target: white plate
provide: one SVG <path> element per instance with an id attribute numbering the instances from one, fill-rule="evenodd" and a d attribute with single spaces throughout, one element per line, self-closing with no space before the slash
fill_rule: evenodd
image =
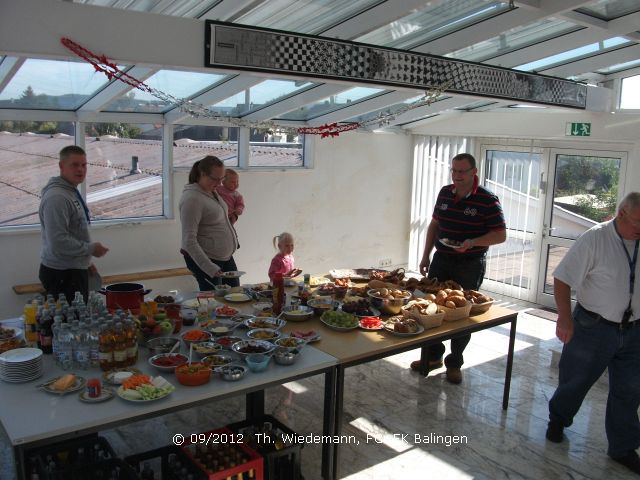
<path id="1" fill-rule="evenodd" d="M 250 296 L 244 293 L 231 293 L 224 295 L 224 299 L 229 302 L 246 302 L 251 300 Z"/>
<path id="2" fill-rule="evenodd" d="M 313 333 L 312 335 L 301 337 L 294 337 L 296 338 L 300 338 L 304 339 L 307 343 L 313 343 L 318 341 L 321 339 L 321 335 L 318 332 L 312 331 Z"/>
<path id="3" fill-rule="evenodd" d="M 418 324 L 417 326 L 418 328 L 416 332 L 411 333 L 407 333 L 397 332 L 391 326 L 391 328 L 386 325 L 384 325 L 384 330 L 396 336 L 405 337 L 418 335 L 424 332 L 424 328 L 422 325 Z"/>
<path id="4" fill-rule="evenodd" d="M 380 322 L 380 326 L 375 328 L 364 327 L 361 323 L 362 322 L 362 318 L 360 318 L 359 326 L 362 330 L 369 331 L 378 331 L 384 329 L 384 323 L 381 319 Z"/>
<path id="5" fill-rule="evenodd" d="M 121 385 L 116 391 L 117 395 L 121 398 L 126 401 L 137 403 L 143 403 L 152 402 L 164 398 L 173 392 L 174 389 L 164 393 L 163 395 L 153 399 L 130 399 L 123 396 L 124 389 Z M 154 384 L 158 379 L 161 379 L 163 384 L 173 386 L 170 382 L 167 382 L 164 378 L 160 377 L 155 377 L 153 380 Z"/>
<path id="6" fill-rule="evenodd" d="M 108 388 L 102 387 L 100 396 L 93 398 L 88 396 L 86 390 L 79 394 L 79 399 L 84 402 L 89 403 L 98 403 L 103 402 L 109 400 L 113 397 L 113 392 Z"/>
<path id="7" fill-rule="evenodd" d="M 234 313 L 226 313 L 228 314 L 223 313 L 219 313 L 218 310 L 222 307 L 217 307 L 214 312 L 215 312 L 215 316 L 218 318 L 229 318 L 239 314 L 241 312 L 240 311 L 232 307 L 228 307 L 228 308 L 232 308 L 234 311 Z"/>
<path id="8" fill-rule="evenodd" d="M 0 361 L 8 363 L 18 363 L 30 361 L 38 358 L 43 355 L 43 351 L 39 349 L 35 348 L 18 348 L 0 354 Z"/>
<path id="9" fill-rule="evenodd" d="M 247 272 L 241 271 L 228 271 L 226 272 L 221 272 L 220 277 L 223 278 L 239 278 Z"/>
<path id="10" fill-rule="evenodd" d="M 45 382 L 42 387 L 43 390 L 49 393 L 55 394 L 62 395 L 74 392 L 84 388 L 86 381 L 82 376 L 76 376 L 74 385 L 63 391 L 56 390 L 51 388 L 51 384 L 62 377 L 56 377 Z"/>
<path id="11" fill-rule="evenodd" d="M 455 249 L 459 249 L 462 247 L 459 245 L 455 245 L 451 243 L 450 244 L 450 240 L 446 238 L 442 238 L 438 241 L 442 244 L 450 248 Z"/>

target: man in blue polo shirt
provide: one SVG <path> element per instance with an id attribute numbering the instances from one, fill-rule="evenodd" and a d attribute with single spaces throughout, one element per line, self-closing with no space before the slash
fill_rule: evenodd
<path id="1" fill-rule="evenodd" d="M 465 289 L 479 289 L 486 269 L 486 253 L 489 246 L 501 243 L 506 240 L 506 224 L 500 203 L 497 196 L 479 184 L 475 159 L 470 153 L 460 153 L 451 160 L 451 171 L 453 183 L 442 188 L 438 195 L 431 222 L 428 227 L 424 252 L 420 265 L 420 272 L 430 278 L 436 278 L 441 281 L 454 280 Z M 468 335 L 451 339 L 451 353 L 444 360 L 447 381 L 456 384 L 462 383 L 461 367 L 463 363 L 463 352 L 472 337 Z M 441 367 L 445 348 L 443 342 L 429 347 L 429 370 Z M 420 361 L 414 361 L 411 365 L 412 369 L 419 370 Z M 435 245 L 436 251 L 431 262 L 430 255 Z M 449 244 L 456 244 L 456 247 L 446 246 L 442 241 Z"/>

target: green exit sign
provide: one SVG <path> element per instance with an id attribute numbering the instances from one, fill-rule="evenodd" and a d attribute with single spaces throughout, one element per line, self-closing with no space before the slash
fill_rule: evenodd
<path id="1" fill-rule="evenodd" d="M 567 123 L 566 127 L 565 136 L 591 136 L 591 123 Z"/>

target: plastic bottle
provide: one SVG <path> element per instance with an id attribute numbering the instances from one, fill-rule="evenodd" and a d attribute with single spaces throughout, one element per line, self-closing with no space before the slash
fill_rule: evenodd
<path id="1" fill-rule="evenodd" d="M 53 334 L 52 330 L 54 318 L 47 314 L 43 314 L 41 318 L 41 322 L 38 334 L 38 347 L 42 350 L 44 354 L 52 354 L 52 340 Z"/>
<path id="2" fill-rule="evenodd" d="M 25 327 L 25 337 L 26 341 L 33 344 L 37 342 L 37 335 L 36 308 L 32 302 L 28 302 L 24 307 L 23 311 Z"/>
<path id="3" fill-rule="evenodd" d="M 276 275 L 273 281 L 274 286 L 273 293 L 273 314 L 276 315 L 280 314 L 284 305 L 284 280 L 282 274 L 276 274 Z"/>
<path id="4" fill-rule="evenodd" d="M 59 349 L 59 340 L 60 330 L 62 323 L 62 318 L 59 316 L 55 316 L 52 327 L 52 352 L 55 364 L 60 367 L 60 361 L 58 349 Z"/>
<path id="5" fill-rule="evenodd" d="M 71 369 L 73 365 L 73 339 L 71 331 L 71 326 L 66 323 L 62 323 L 60 329 L 58 347 L 57 349 L 60 367 L 65 370 Z"/>
<path id="6" fill-rule="evenodd" d="M 91 368 L 98 368 L 100 364 L 99 357 L 100 351 L 99 336 L 100 332 L 99 325 L 97 320 L 92 320 L 89 325 L 89 364 Z"/>
<path id="7" fill-rule="evenodd" d="M 90 365 L 90 350 L 91 348 L 89 331 L 88 330 L 84 323 L 78 325 L 76 333 L 76 341 L 74 351 L 76 366 L 81 370 L 87 370 Z"/>

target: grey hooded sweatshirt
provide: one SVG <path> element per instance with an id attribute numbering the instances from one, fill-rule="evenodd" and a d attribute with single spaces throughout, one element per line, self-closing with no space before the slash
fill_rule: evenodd
<path id="1" fill-rule="evenodd" d="M 84 209 L 76 193 L 77 188 L 58 175 L 58 177 L 52 177 L 42 191 L 42 197 L 39 209 L 42 242 L 41 263 L 47 267 L 59 270 L 74 269 L 87 269 L 90 265 L 95 244 L 91 243 L 87 220 Z"/>

